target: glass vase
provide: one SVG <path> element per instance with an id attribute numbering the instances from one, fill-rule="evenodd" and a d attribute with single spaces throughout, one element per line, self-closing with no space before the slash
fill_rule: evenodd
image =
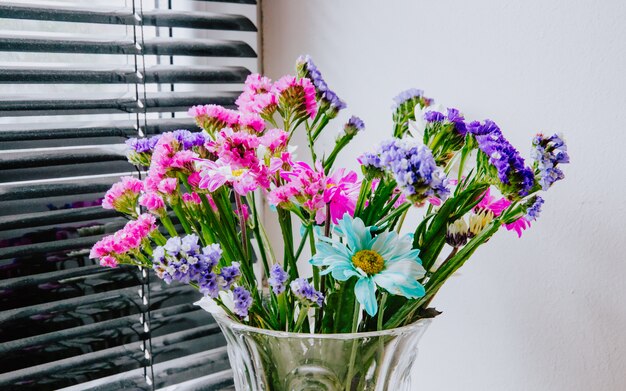
<path id="1" fill-rule="evenodd" d="M 223 314 L 213 314 L 225 336 L 230 363 L 233 371 L 235 387 L 237 391 L 301 391 L 305 390 L 328 391 L 352 390 L 413 391 L 417 390 L 416 383 L 412 378 L 412 369 L 417 353 L 418 342 L 432 320 L 424 319 L 404 327 L 376 332 L 333 334 L 316 334 L 294 333 L 265 330 L 244 325 L 233 321 Z"/>

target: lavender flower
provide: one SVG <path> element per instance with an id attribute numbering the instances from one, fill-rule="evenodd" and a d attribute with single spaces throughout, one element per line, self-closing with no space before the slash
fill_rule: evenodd
<path id="1" fill-rule="evenodd" d="M 300 300 L 307 305 L 315 305 L 320 306 L 323 304 L 324 298 L 323 294 L 315 289 L 305 278 L 297 278 L 290 283 L 290 287 L 293 294 Z"/>
<path id="2" fill-rule="evenodd" d="M 235 314 L 242 318 L 247 318 L 249 309 L 251 307 L 253 300 L 251 296 L 249 291 L 244 288 L 240 286 L 233 289 L 233 293 L 234 309 Z"/>
<path id="3" fill-rule="evenodd" d="M 528 194 L 534 185 L 534 174 L 532 169 L 526 166 L 524 160 L 519 153 L 504 137 L 498 126 L 493 121 L 487 120 L 482 124 L 476 121 L 469 124 L 467 128 L 469 132 L 473 134 L 478 144 L 479 149 L 488 157 L 489 162 L 496 170 L 499 181 L 506 186 L 501 186 L 501 191 L 510 196 L 517 196 L 522 197 Z"/>
<path id="4" fill-rule="evenodd" d="M 539 196 L 535 196 L 530 199 L 527 205 L 529 205 L 526 212 L 526 219 L 530 221 L 534 221 L 539 217 L 544 200 Z"/>
<path id="5" fill-rule="evenodd" d="M 414 139 L 408 138 L 394 139 L 383 142 L 379 148 L 380 167 L 392 174 L 398 185 L 409 199 L 415 202 L 422 202 L 429 197 L 436 197 L 445 200 L 450 193 L 448 187 L 448 180 L 443 172 L 436 164 L 431 151 L 425 146 Z M 362 157 L 361 160 L 373 165 L 377 163 L 371 156 Z"/>
<path id="6" fill-rule="evenodd" d="M 131 138 L 126 140 L 125 144 L 129 147 L 128 158 L 131 163 L 142 166 L 147 167 L 150 165 L 151 155 L 161 135 L 157 135 L 150 138 Z"/>
<path id="7" fill-rule="evenodd" d="M 284 270 L 279 264 L 276 264 L 271 267 L 270 272 L 270 276 L 268 281 L 273 291 L 276 295 L 280 294 L 285 291 L 285 287 L 288 277 L 287 273 Z"/>
<path id="8" fill-rule="evenodd" d="M 228 290 L 237 279 L 241 276 L 240 265 L 238 262 L 232 262 L 232 266 L 227 266 L 222 268 L 219 274 L 219 278 L 221 285 L 224 290 Z"/>
<path id="9" fill-rule="evenodd" d="M 347 123 L 344 126 L 344 131 L 346 135 L 352 137 L 365 128 L 365 124 L 364 123 L 360 118 L 355 116 L 351 116 Z"/>
<path id="10" fill-rule="evenodd" d="M 153 268 L 156 272 L 157 276 L 169 284 L 173 281 L 177 281 L 185 283 L 189 283 L 193 282 L 197 284 L 201 293 L 216 297 L 219 290 L 219 286 L 217 282 L 217 277 L 213 271 L 213 269 L 220 259 L 222 250 L 218 244 L 213 244 L 206 247 L 200 252 L 200 247 L 198 243 L 199 238 L 192 234 L 182 238 L 178 237 L 173 237 L 169 239 L 164 246 L 158 246 L 153 252 Z"/>
<path id="11" fill-rule="evenodd" d="M 310 79 L 315 88 L 317 93 L 317 97 L 320 101 L 322 107 L 326 107 L 331 118 L 335 118 L 339 111 L 346 108 L 347 104 L 338 97 L 336 93 L 329 88 L 321 73 L 309 55 L 305 55 L 299 57 L 296 63 L 297 70 L 300 77 L 305 77 Z"/>
<path id="12" fill-rule="evenodd" d="M 544 191 L 551 187 L 555 182 L 564 178 L 564 174 L 561 169 L 556 166 L 559 164 L 567 164 L 570 160 L 567 151 L 567 147 L 562 137 L 556 134 L 546 138 L 543 134 L 538 134 L 533 140 L 533 145 L 532 156 L 535 161 L 535 165 L 539 171 L 539 181 Z"/>
<path id="13" fill-rule="evenodd" d="M 181 129 L 173 131 L 173 135 L 177 141 L 181 144 L 184 150 L 190 150 L 195 147 L 199 147 L 204 145 L 207 140 L 203 132 L 191 132 L 188 130 Z"/>
<path id="14" fill-rule="evenodd" d="M 458 109 L 452 108 L 447 108 L 447 120 L 454 124 L 456 131 L 463 136 L 465 136 L 467 132 L 467 128 L 464 116 L 460 113 Z"/>
<path id="15" fill-rule="evenodd" d="M 417 98 L 423 98 L 423 90 L 412 88 L 401 92 L 396 96 L 393 99 L 394 104 L 392 106 L 392 110 L 395 110 L 408 101 Z"/>
<path id="16" fill-rule="evenodd" d="M 446 118 L 442 113 L 435 111 L 427 111 L 424 115 L 424 119 L 428 122 L 432 123 L 433 122 L 441 122 L 445 120 Z"/>

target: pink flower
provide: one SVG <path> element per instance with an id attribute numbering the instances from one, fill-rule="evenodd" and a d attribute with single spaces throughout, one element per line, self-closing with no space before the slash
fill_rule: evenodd
<path id="1" fill-rule="evenodd" d="M 225 184 L 231 184 L 236 192 L 241 195 L 245 195 L 257 189 L 258 185 L 253 173 L 248 169 L 237 169 L 233 170 L 231 165 L 218 160 L 217 162 L 207 161 L 203 162 L 202 172 L 200 172 L 201 178 L 199 183 L 199 187 L 213 192 Z"/>
<path id="2" fill-rule="evenodd" d="M 251 113 L 265 115 L 271 115 L 276 109 L 278 102 L 277 98 L 274 94 L 270 92 L 272 89 L 272 83 L 270 79 L 257 74 L 252 74 L 247 77 L 244 88 L 242 93 L 235 102 L 241 112 L 246 113 Z"/>
<path id="3" fill-rule="evenodd" d="M 191 193 L 187 193 L 183 194 L 182 198 L 185 203 L 198 205 L 202 204 L 200 197 L 197 193 L 193 192 Z"/>
<path id="4" fill-rule="evenodd" d="M 476 213 L 482 210 L 491 211 L 496 218 L 501 215 L 503 211 L 511 205 L 511 201 L 505 198 L 497 199 L 490 194 L 490 188 L 488 188 L 482 199 L 475 208 Z M 515 231 L 520 238 L 523 231 L 530 227 L 530 223 L 525 217 L 521 217 L 511 224 L 503 224 L 508 231 Z"/>
<path id="5" fill-rule="evenodd" d="M 284 102 L 285 105 L 293 110 L 298 114 L 305 113 L 310 117 L 314 117 L 317 112 L 316 91 L 314 86 L 308 78 L 301 78 L 299 79 L 293 76 L 287 75 L 275 82 L 271 91 L 276 95 L 279 96 L 279 102 Z"/>
<path id="6" fill-rule="evenodd" d="M 148 211 L 157 213 L 161 213 L 165 208 L 165 204 L 162 197 L 157 193 L 153 192 L 149 192 L 142 195 L 139 199 L 139 204 L 147 208 Z"/>
<path id="7" fill-rule="evenodd" d="M 144 186 L 143 182 L 136 178 L 129 176 L 122 177 L 120 182 L 114 184 L 109 191 L 107 191 L 102 202 L 102 207 L 106 209 L 113 209 L 126 214 L 134 214 L 138 197 Z"/>
<path id="8" fill-rule="evenodd" d="M 170 195 L 177 189 L 178 180 L 175 178 L 166 178 L 162 180 L 159 183 L 157 188 L 159 192 Z"/>
<path id="9" fill-rule="evenodd" d="M 260 133 L 265 129 L 265 122 L 258 114 L 252 113 L 241 113 L 239 117 L 239 127 L 247 130 L 251 130 Z"/>
<path id="10" fill-rule="evenodd" d="M 101 257 L 100 260 L 100 265 L 105 267 L 116 268 L 118 265 L 117 259 L 115 257 L 108 255 Z"/>
<path id="11" fill-rule="evenodd" d="M 347 173 L 342 169 L 329 176 L 325 175 L 319 161 L 314 169 L 303 162 L 296 162 L 292 172 L 283 172 L 281 176 L 286 180 L 286 184 L 271 191 L 268 196 L 268 201 L 273 205 L 284 205 L 290 202 L 297 203 L 307 210 L 315 219 L 319 225 L 326 220 L 326 206 L 329 206 L 332 221 L 336 223 L 346 213 L 353 215 L 360 187 L 356 173 L 351 171 Z"/>
<path id="12" fill-rule="evenodd" d="M 478 212 L 482 209 L 491 211 L 497 218 L 505 209 L 509 207 L 511 203 L 508 199 L 504 198 L 497 200 L 490 193 L 490 188 L 488 188 L 484 194 L 480 202 L 476 206 L 474 210 Z"/>
<path id="13" fill-rule="evenodd" d="M 242 209 L 241 211 L 237 210 L 236 211 L 237 216 L 241 219 L 242 219 L 242 217 L 244 222 L 248 221 L 250 215 L 248 207 L 244 204 L 243 206 L 242 204 Z"/>
<path id="14" fill-rule="evenodd" d="M 188 150 L 184 150 L 176 153 L 173 157 L 171 163 L 171 167 L 177 168 L 188 171 L 193 171 L 194 167 L 195 160 L 199 157 L 197 153 Z"/>
<path id="15" fill-rule="evenodd" d="M 260 163 L 255 150 L 260 146 L 260 140 L 257 136 L 244 132 L 235 132 L 230 128 L 225 128 L 216 136 L 216 140 L 209 142 L 207 146 L 209 150 L 219 156 L 221 160 L 230 165 L 235 169 L 244 168 L 251 168 L 256 166 Z"/>
<path id="16" fill-rule="evenodd" d="M 187 181 L 191 187 L 197 188 L 199 186 L 199 182 L 201 178 L 200 175 L 200 173 L 196 171 L 194 171 L 188 176 Z"/>
<path id="17" fill-rule="evenodd" d="M 269 170 L 270 174 L 273 174 L 280 170 L 289 170 L 295 164 L 292 160 L 292 155 L 288 152 L 282 152 L 280 157 L 274 157 L 270 158 Z"/>
<path id="18" fill-rule="evenodd" d="M 225 127 L 231 127 L 236 125 L 239 119 L 239 115 L 236 111 L 230 110 L 218 105 L 205 105 L 201 106 L 193 106 L 188 111 L 189 115 L 195 118 L 197 124 L 202 128 L 211 134 Z"/>
<path id="19" fill-rule="evenodd" d="M 274 128 L 266 131 L 264 135 L 260 137 L 260 144 L 266 147 L 274 154 L 277 150 L 286 148 L 288 140 L 289 134 L 283 130 Z"/>

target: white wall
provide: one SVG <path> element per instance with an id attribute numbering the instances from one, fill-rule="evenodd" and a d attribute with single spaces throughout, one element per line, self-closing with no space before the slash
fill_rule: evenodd
<path id="1" fill-rule="evenodd" d="M 362 116 L 368 131 L 359 137 L 350 149 L 339 162 L 355 168 L 354 156 L 390 134 L 390 100 L 400 89 L 419 87 L 442 104 L 459 107 L 470 119 L 494 119 L 514 144 L 528 154 L 531 136 L 537 131 L 565 131 L 573 162 L 566 170 L 567 178 L 546 194 L 545 211 L 536 225 L 519 240 L 513 233 L 501 232 L 444 288 L 434 304 L 443 312 L 424 337 L 418 367 L 422 390 L 626 390 L 626 274 L 624 154 L 626 132 L 626 3 L 619 1 L 436 1 L 339 1 L 269 0 L 263 1 L 264 59 L 265 72 L 273 78 L 293 70 L 293 62 L 300 53 L 310 53 L 333 88 L 349 103 L 349 112 Z"/>

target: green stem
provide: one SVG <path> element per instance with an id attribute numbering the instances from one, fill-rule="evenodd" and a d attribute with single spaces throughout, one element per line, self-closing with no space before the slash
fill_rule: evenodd
<path id="1" fill-rule="evenodd" d="M 300 332 L 301 330 L 302 325 L 307 317 L 309 308 L 308 306 L 303 307 L 305 308 L 301 308 L 299 315 L 294 328 L 294 332 Z"/>
<path id="2" fill-rule="evenodd" d="M 192 232 L 191 228 L 182 209 L 180 205 L 180 203 L 176 202 L 178 203 L 172 204 L 172 208 L 174 211 L 182 226 L 186 234 L 191 234 Z"/>
<path id="3" fill-rule="evenodd" d="M 351 386 L 354 369 L 354 365 L 356 357 L 357 343 L 355 339 L 352 343 L 351 354 L 345 384 L 345 390 L 347 391 L 351 390 Z M 352 321 L 352 326 L 351 333 L 356 333 L 358 326 L 358 317 L 360 313 L 360 305 L 356 300 L 354 304 L 354 309 Z"/>

